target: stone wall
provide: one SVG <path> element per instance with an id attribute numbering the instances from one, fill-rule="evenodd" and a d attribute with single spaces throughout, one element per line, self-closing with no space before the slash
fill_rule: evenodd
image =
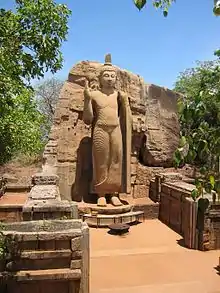
<path id="1" fill-rule="evenodd" d="M 195 249 L 197 244 L 196 234 L 197 212 L 197 204 L 192 200 L 191 196 L 191 192 L 195 187 L 194 185 L 186 183 L 182 181 L 178 181 L 170 182 L 161 182 L 161 187 L 156 190 L 160 190 L 159 201 L 159 219 L 178 233 L 183 236 L 184 243 L 186 247 Z"/>
<path id="2" fill-rule="evenodd" d="M 79 220 L 75 220 L 61 221 L 56 220 L 52 221 L 35 221 L 7 224 L 3 232 L 7 240 L 10 253 L 10 257 L 5 260 L 4 269 L 4 275 L 0 274 L 0 284 L 7 282 L 8 293 L 20 292 L 24 293 L 29 292 L 37 292 L 46 293 L 50 292 L 65 293 L 89 293 L 89 229 L 86 223 L 83 223 Z"/>
<path id="3" fill-rule="evenodd" d="M 79 63 L 70 70 L 69 76 L 62 89 L 55 113 L 54 121 L 44 155 L 45 162 L 43 168 L 57 174 L 60 179 L 59 185 L 62 199 L 81 201 L 83 198 L 85 201 L 89 200 L 88 196 L 90 183 L 92 176 L 91 172 L 92 168 L 91 151 L 91 129 L 83 123 L 82 119 L 83 103 L 83 94 L 85 78 L 88 79 L 92 88 L 97 87 L 98 72 L 101 64 L 97 62 L 91 62 L 88 61 Z M 179 126 L 177 114 L 177 101 L 178 95 L 170 90 L 149 84 L 145 84 L 142 78 L 127 71 L 118 68 L 118 75 L 117 88 L 128 93 L 130 100 L 133 118 L 132 151 L 132 156 L 135 157 L 145 165 L 152 166 L 168 166 L 172 165 L 172 155 L 178 144 L 179 138 Z M 143 189 L 143 185 L 135 188 Z"/>
<path id="4" fill-rule="evenodd" d="M 167 179 L 163 173 L 156 176 L 156 180 L 152 180 L 150 186 L 150 198 L 155 202 L 159 202 L 159 219 L 178 233 L 183 236 L 184 243 L 187 248 L 198 249 L 204 251 L 209 250 L 220 249 L 220 202 L 213 202 L 212 194 L 207 194 L 205 193 L 203 198 L 198 198 L 195 202 L 191 197 L 191 192 L 195 187 L 195 185 L 187 183 L 182 180 L 177 180 L 178 173 L 171 178 L 167 177 Z"/>
<path id="5" fill-rule="evenodd" d="M 211 202 L 207 203 L 205 207 L 203 202 L 201 202 L 201 203 L 198 207 L 198 221 L 197 225 L 198 233 L 198 248 L 203 251 L 210 250 L 216 250 L 220 249 L 220 202 L 214 203 Z"/>

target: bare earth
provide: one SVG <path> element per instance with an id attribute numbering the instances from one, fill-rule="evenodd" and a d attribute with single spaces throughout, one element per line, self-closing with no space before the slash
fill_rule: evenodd
<path id="1" fill-rule="evenodd" d="M 39 172 L 41 169 L 41 167 L 42 163 L 40 162 L 29 164 L 25 166 L 20 162 L 12 161 L 2 166 L 0 166 L 0 177 L 4 175 L 5 174 L 9 175 L 17 179 L 16 185 L 27 185 L 31 184 L 31 178 L 34 174 Z"/>
<path id="2" fill-rule="evenodd" d="M 91 272 L 90 276 L 91 288 L 91 293 L 186 293 L 215 293 L 220 292 L 220 277 L 215 269 L 218 264 L 218 260 L 220 255 L 220 251 L 202 252 L 187 249 L 181 246 L 181 237 L 164 225 L 158 220 L 148 220 L 137 226 L 132 226 L 127 236 L 117 236 L 109 235 L 106 229 L 90 229 L 91 253 Z"/>

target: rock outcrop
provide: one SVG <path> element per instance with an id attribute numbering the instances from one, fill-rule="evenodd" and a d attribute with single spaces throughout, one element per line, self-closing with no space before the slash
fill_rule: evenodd
<path id="1" fill-rule="evenodd" d="M 70 200 L 72 199 L 80 201 L 88 195 L 89 189 L 89 183 L 92 177 L 91 142 L 91 135 L 90 127 L 86 126 L 82 121 L 83 101 L 83 92 L 86 77 L 90 83 L 90 87 L 94 88 L 98 86 L 98 73 L 101 63 L 95 62 L 83 61 L 74 66 L 70 72 L 69 76 L 62 89 L 55 113 L 54 122 L 51 131 L 48 144 L 45 149 L 44 156 L 45 162 L 43 169 L 53 171 L 59 176 L 61 198 Z M 126 92 L 129 94 L 133 118 L 132 154 L 138 158 L 143 164 L 148 166 L 167 167 L 172 165 L 172 159 L 173 153 L 178 145 L 179 139 L 179 126 L 177 112 L 177 104 L 178 94 L 166 89 L 150 84 L 145 84 L 144 80 L 139 76 L 118 68 L 118 75 L 117 88 Z"/>

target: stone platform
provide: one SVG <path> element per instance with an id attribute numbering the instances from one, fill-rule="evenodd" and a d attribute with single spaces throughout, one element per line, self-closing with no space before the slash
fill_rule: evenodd
<path id="1" fill-rule="evenodd" d="M 100 214 L 94 215 L 90 213 L 91 214 L 84 214 L 82 218 L 90 227 L 96 227 L 98 228 L 103 227 L 107 227 L 112 224 L 115 223 L 122 223 L 131 224 L 137 222 L 143 221 L 144 219 L 144 212 L 140 211 L 132 211 L 124 213 L 109 215 L 111 214 Z"/>
<path id="2" fill-rule="evenodd" d="M 91 227 L 107 227 L 112 224 L 119 223 L 124 223 L 129 224 L 137 222 L 143 221 L 144 219 L 145 214 L 143 210 L 134 210 L 135 206 L 132 204 L 126 204 L 122 206 L 116 207 L 115 207 L 110 204 L 107 205 L 107 207 L 99 207 L 95 204 L 93 204 L 79 203 L 78 205 L 79 215 L 84 222 L 85 220 L 87 224 Z"/>

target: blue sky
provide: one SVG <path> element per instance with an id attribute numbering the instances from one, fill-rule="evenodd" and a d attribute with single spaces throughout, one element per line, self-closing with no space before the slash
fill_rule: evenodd
<path id="1" fill-rule="evenodd" d="M 102 62 L 106 53 L 111 53 L 113 63 L 136 74 L 143 76 L 146 82 L 168 87 L 172 88 L 178 74 L 186 68 L 194 66 L 196 60 L 208 60 L 213 59 L 213 51 L 220 47 L 220 17 L 215 17 L 212 12 L 213 6 L 213 0 L 176 0 L 176 3 L 170 8 L 168 17 L 164 18 L 161 11 L 156 11 L 151 5 L 149 0 L 147 7 L 140 12 L 135 7 L 132 0 L 88 0 L 84 1 L 76 0 L 57 0 L 58 3 L 64 3 L 73 11 L 69 23 L 70 31 L 69 29 L 68 41 L 63 44 L 62 49 L 64 57 L 64 64 L 63 68 L 56 76 L 66 80 L 69 71 L 74 64 L 82 60 L 93 60 Z M 3 0 L 0 6 L 8 8 L 13 6 L 13 0 Z"/>

